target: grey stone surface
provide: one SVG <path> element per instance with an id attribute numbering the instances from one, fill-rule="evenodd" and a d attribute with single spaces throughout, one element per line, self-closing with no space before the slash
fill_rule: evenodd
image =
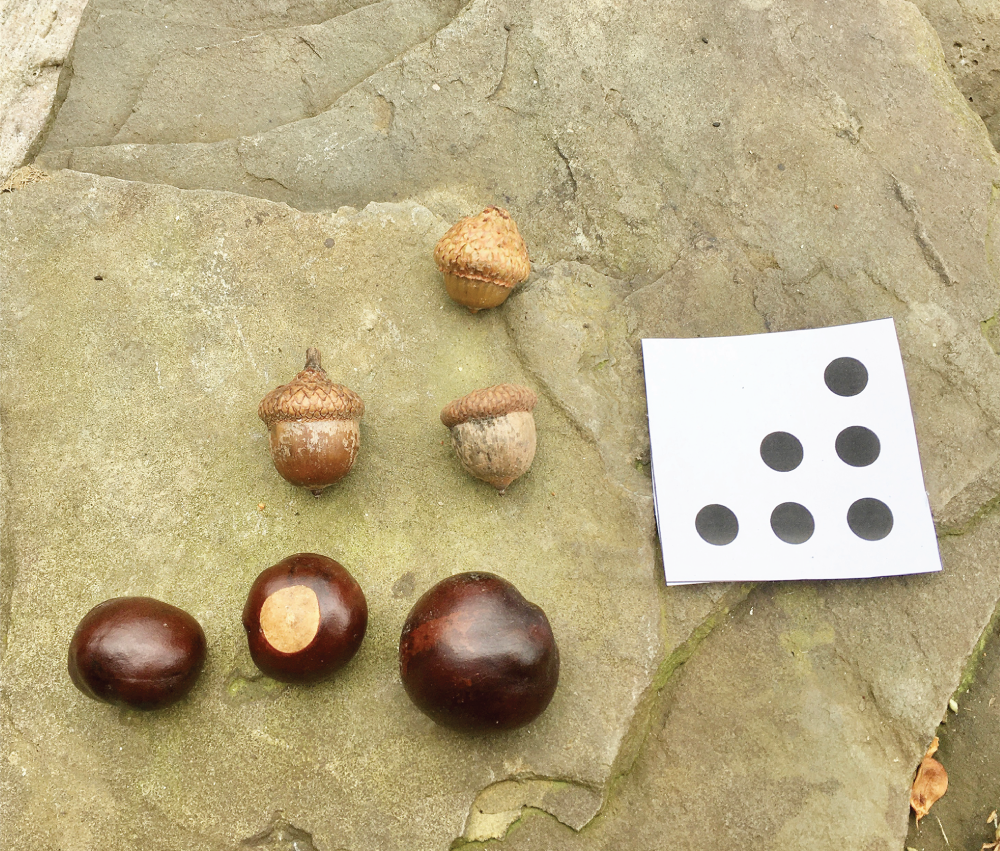
<path id="1" fill-rule="evenodd" d="M 47 147 L 115 142 L 133 143 L 210 142 L 266 130 L 322 112 L 343 93 L 451 20 L 457 6 L 422 0 L 385 0 L 356 8 L 318 24 L 248 33 L 196 23 L 166 23 L 153 27 L 148 15 L 92 9 L 93 25 L 87 28 L 74 71 L 75 85 L 65 107 L 67 112 L 47 140 Z"/>
<path id="2" fill-rule="evenodd" d="M 224 41 L 230 41 L 245 35 L 244 31 L 220 25 L 210 15 L 194 21 L 163 19 L 125 10 L 109 9 L 98 3 L 89 3 L 71 58 L 71 81 L 66 97 L 44 141 L 43 150 L 109 144 L 128 117 L 145 81 L 153 72 L 161 56 L 172 51 L 197 48 Z"/>
<path id="3" fill-rule="evenodd" d="M 62 69 L 73 42 L 87 0 L 5 0 L 0 9 L 0 95 L 0 184 L 34 152 L 49 121 L 57 98 Z"/>
<path id="4" fill-rule="evenodd" d="M 145 83 L 136 103 L 113 141 L 126 143 L 208 142 L 260 132 L 325 111 L 337 98 L 413 45 L 423 41 L 450 21 L 459 3 L 443 4 L 438 0 L 382 0 L 316 25 L 269 32 L 165 56 Z"/>
<path id="5" fill-rule="evenodd" d="M 1000 605 L 991 626 L 975 651 L 954 702 L 958 711 L 949 711 L 937 732 L 941 744 L 936 756 L 949 773 L 949 787 L 947 793 L 934 807 L 930 816 L 917 824 L 911 823 L 906 845 L 920 851 L 945 851 L 949 848 L 972 848 L 978 851 L 999 839 L 996 822 L 990 819 L 991 813 L 1000 812 L 1000 762 L 996 757 L 1000 734 Z"/>
<path id="6" fill-rule="evenodd" d="M 12 259 L 5 284 L 4 461 L 11 482 L 4 575 L 12 626 L 3 671 L 16 759 L 3 764 L 15 826 L 38 822 L 51 846 L 87 847 L 82 817 L 45 814 L 95 810 L 106 847 L 129 847 L 131 834 L 175 848 L 311 842 L 315 848 L 447 848 L 453 840 L 529 848 L 900 848 L 906 835 L 907 793 L 914 770 L 1000 599 L 1000 271 L 997 267 L 1000 165 L 968 82 L 941 20 L 990 43 L 988 7 L 895 1 L 857 6 L 796 0 L 703 1 L 673 5 L 475 0 L 429 7 L 451 22 L 390 61 L 375 48 L 371 73 L 324 108 L 297 95 L 282 127 L 248 134 L 291 89 L 285 60 L 299 27 L 335 28 L 356 13 L 334 5 L 261 7 L 104 5 L 89 15 L 73 61 L 80 73 L 37 164 L 177 187 L 149 187 L 69 174 L 1 196 Z M 760 333 L 887 317 L 896 320 L 945 571 L 938 575 L 859 582 L 663 589 L 656 578 L 639 342 L 642 337 Z M 484 563 L 500 540 L 529 596 L 558 610 L 577 664 L 602 659 L 597 685 L 571 666 L 553 709 L 520 739 L 457 743 L 399 705 L 388 719 L 375 697 L 399 700 L 388 629 L 330 689 L 319 718 L 306 719 L 317 698 L 255 680 L 233 622 L 223 620 L 267 539 L 298 550 L 346 539 L 387 620 L 399 619 L 436 558 L 409 573 L 385 567 L 420 550 Z M 47 673 L 52 639 L 111 588 L 135 586 L 128 555 L 146 547 L 161 557 L 145 578 L 208 618 L 221 655 L 192 699 L 159 723 L 165 742 L 188 743 L 190 754 L 143 765 L 137 719 L 102 716 Z M 331 501 L 333 518 L 308 499 L 273 498 L 265 464 L 233 475 L 228 460 L 264 446 L 240 400 L 290 376 L 303 336 L 319 337 L 387 407 L 368 421 L 372 465 Z M 429 448 L 435 409 L 463 390 L 449 364 L 492 380 L 499 363 L 541 391 L 546 454 L 498 507 Z M 534 274 L 500 310 L 472 319 L 441 300 L 428 252 L 438 229 L 490 202 L 511 208 L 532 252 Z M 209 142 L 175 142 L 200 131 L 203 100 L 179 98 L 169 83 L 244 72 L 263 89 L 220 119 Z M 80 366 L 58 345 L 75 401 L 100 386 L 104 397 L 55 412 L 60 396 L 29 382 L 26 364 L 49 349 L 31 324 L 53 325 L 87 354 Z M 90 581 L 50 566 L 92 557 L 99 539 L 116 539 L 107 577 Z M 475 495 L 471 505 L 417 501 L 432 467 L 436 493 L 461 485 Z M 221 588 L 209 604 L 170 567 L 194 563 Z M 206 825 L 199 806 L 218 807 L 210 779 L 249 803 Z M 354 738 L 319 744 L 318 730 L 365 706 Z M 98 13 L 132 22 L 120 65 Z M 204 439 L 177 410 L 210 400 L 215 419 Z M 545 541 L 556 579 L 543 586 L 524 547 Z M 161 447 L 172 433 L 186 434 L 171 456 L 153 454 L 146 473 L 129 447 Z M 148 362 L 169 364 L 170 400 L 158 402 Z M 108 740 L 126 731 L 130 747 L 116 782 Z M 384 488 L 389 473 L 417 512 L 397 513 Z M 599 603 L 609 559 L 630 579 Z M 38 495 L 21 482 L 36 468 L 60 472 Z M 351 84 L 341 69 L 310 54 L 311 70 Z M 428 417 L 418 434 L 403 433 L 397 419 L 422 410 Z M 103 421 L 119 407 L 140 412 L 117 431 Z M 81 515 L 89 533 L 71 541 L 63 520 Z M 35 424 L 52 437 L 35 447 L 26 436 Z M 266 768 L 249 772 L 249 738 Z M 123 91 L 101 107 L 98 91 Z M 378 521 L 357 517 L 373 501 Z"/>
<path id="7" fill-rule="evenodd" d="M 589 849 L 699 849 L 737 847 L 773 849 L 860 848 L 902 851 L 907 832 L 907 804 L 914 771 L 945 708 L 927 692 L 948 693 L 942 672 L 950 666 L 961 666 L 970 648 L 955 646 L 956 614 L 966 606 L 990 608 L 998 590 L 995 554 L 1000 543 L 1000 517 L 994 515 L 960 541 L 945 541 L 942 550 L 949 568 L 941 575 L 853 583 L 767 584 L 759 587 L 713 631 L 666 689 L 655 724 L 639 758 L 598 819 L 576 835 L 541 812 L 527 812 L 502 843 L 486 843 L 492 851 L 560 848 Z M 976 760 L 950 765 L 953 785 L 988 783 L 995 772 L 976 773 Z M 993 736 L 985 736 L 986 762 L 995 763 L 996 717 L 992 707 L 982 718 Z M 978 818 L 982 803 L 996 799 L 996 787 L 985 786 L 973 812 L 963 811 L 949 824 Z M 921 834 L 937 831 L 934 808 L 921 826 Z M 956 845 L 957 829 L 950 848 L 979 848 L 979 844 Z"/>
<path id="8" fill-rule="evenodd" d="M 970 105 L 980 116 L 988 128 L 994 147 L 1000 146 L 1000 8 L 988 0 L 915 0 L 915 4 L 927 18 L 939 36 L 946 60 L 958 87 L 966 97 Z"/>

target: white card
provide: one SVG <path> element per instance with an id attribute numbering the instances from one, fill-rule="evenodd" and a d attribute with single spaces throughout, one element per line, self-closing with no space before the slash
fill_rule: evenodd
<path id="1" fill-rule="evenodd" d="M 938 571 L 941 567 L 935 531 L 925 490 L 900 352 L 892 319 L 831 328 L 722 338 L 642 340 L 652 457 L 654 501 L 668 585 L 697 582 L 859 578 Z"/>

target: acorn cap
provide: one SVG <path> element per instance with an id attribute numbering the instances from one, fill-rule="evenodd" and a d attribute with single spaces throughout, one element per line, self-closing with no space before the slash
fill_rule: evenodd
<path id="1" fill-rule="evenodd" d="M 516 411 L 531 412 L 537 403 L 537 395 L 530 389 L 524 386 L 509 384 L 503 384 L 474 391 L 459 399 L 452 402 L 443 409 L 440 416 L 442 423 L 449 428 L 468 421 L 502 416 Z"/>
<path id="2" fill-rule="evenodd" d="M 471 279 L 484 281 L 511 288 L 528 278 L 530 271 L 530 263 L 526 246 L 513 220 L 505 209 L 491 205 L 478 215 L 463 218 L 450 228 L 435 246 L 434 258 L 440 272 Z"/>
<path id="3" fill-rule="evenodd" d="M 308 348 L 306 356 L 306 366 L 289 383 L 278 387 L 267 394 L 261 401 L 258 411 L 259 416 L 268 427 L 279 421 L 309 421 L 343 419 L 359 420 L 364 414 L 364 403 L 358 395 L 344 386 L 330 381 L 320 362 L 320 352 L 315 348 Z"/>

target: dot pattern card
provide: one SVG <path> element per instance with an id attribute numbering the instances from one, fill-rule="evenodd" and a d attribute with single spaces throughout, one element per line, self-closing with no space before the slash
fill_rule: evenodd
<path id="1" fill-rule="evenodd" d="M 652 458 L 654 499 L 667 583 L 857 578 L 928 572 L 942 569 L 936 536 L 923 480 L 903 366 L 893 321 L 888 319 L 840 327 L 724 338 L 642 340 Z"/>

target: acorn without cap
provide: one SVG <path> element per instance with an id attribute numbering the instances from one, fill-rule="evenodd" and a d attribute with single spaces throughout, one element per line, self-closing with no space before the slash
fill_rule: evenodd
<path id="1" fill-rule="evenodd" d="M 510 384 L 503 384 L 474 391 L 446 406 L 440 414 L 442 423 L 451 430 L 452 443 L 463 466 L 470 474 L 494 486 L 502 495 L 507 487 L 530 468 L 536 450 L 536 433 L 532 410 L 537 402 L 537 395 L 527 387 Z"/>
<path id="2" fill-rule="evenodd" d="M 530 263 L 526 246 L 507 210 L 492 205 L 477 215 L 463 218 L 448 230 L 435 247 L 434 258 L 438 268 L 443 274 L 448 293 L 455 301 L 468 307 L 472 313 L 501 304 L 508 297 L 515 286 L 528 278 L 530 271 Z"/>
<path id="3" fill-rule="evenodd" d="M 305 367 L 289 384 L 280 386 L 266 395 L 259 405 L 259 416 L 269 428 L 271 457 L 279 474 L 292 484 L 310 489 L 315 496 L 345 476 L 352 468 L 360 447 L 359 422 L 364 412 L 364 403 L 358 395 L 342 385 L 331 382 L 321 365 L 320 354 L 316 348 L 308 348 Z"/>

